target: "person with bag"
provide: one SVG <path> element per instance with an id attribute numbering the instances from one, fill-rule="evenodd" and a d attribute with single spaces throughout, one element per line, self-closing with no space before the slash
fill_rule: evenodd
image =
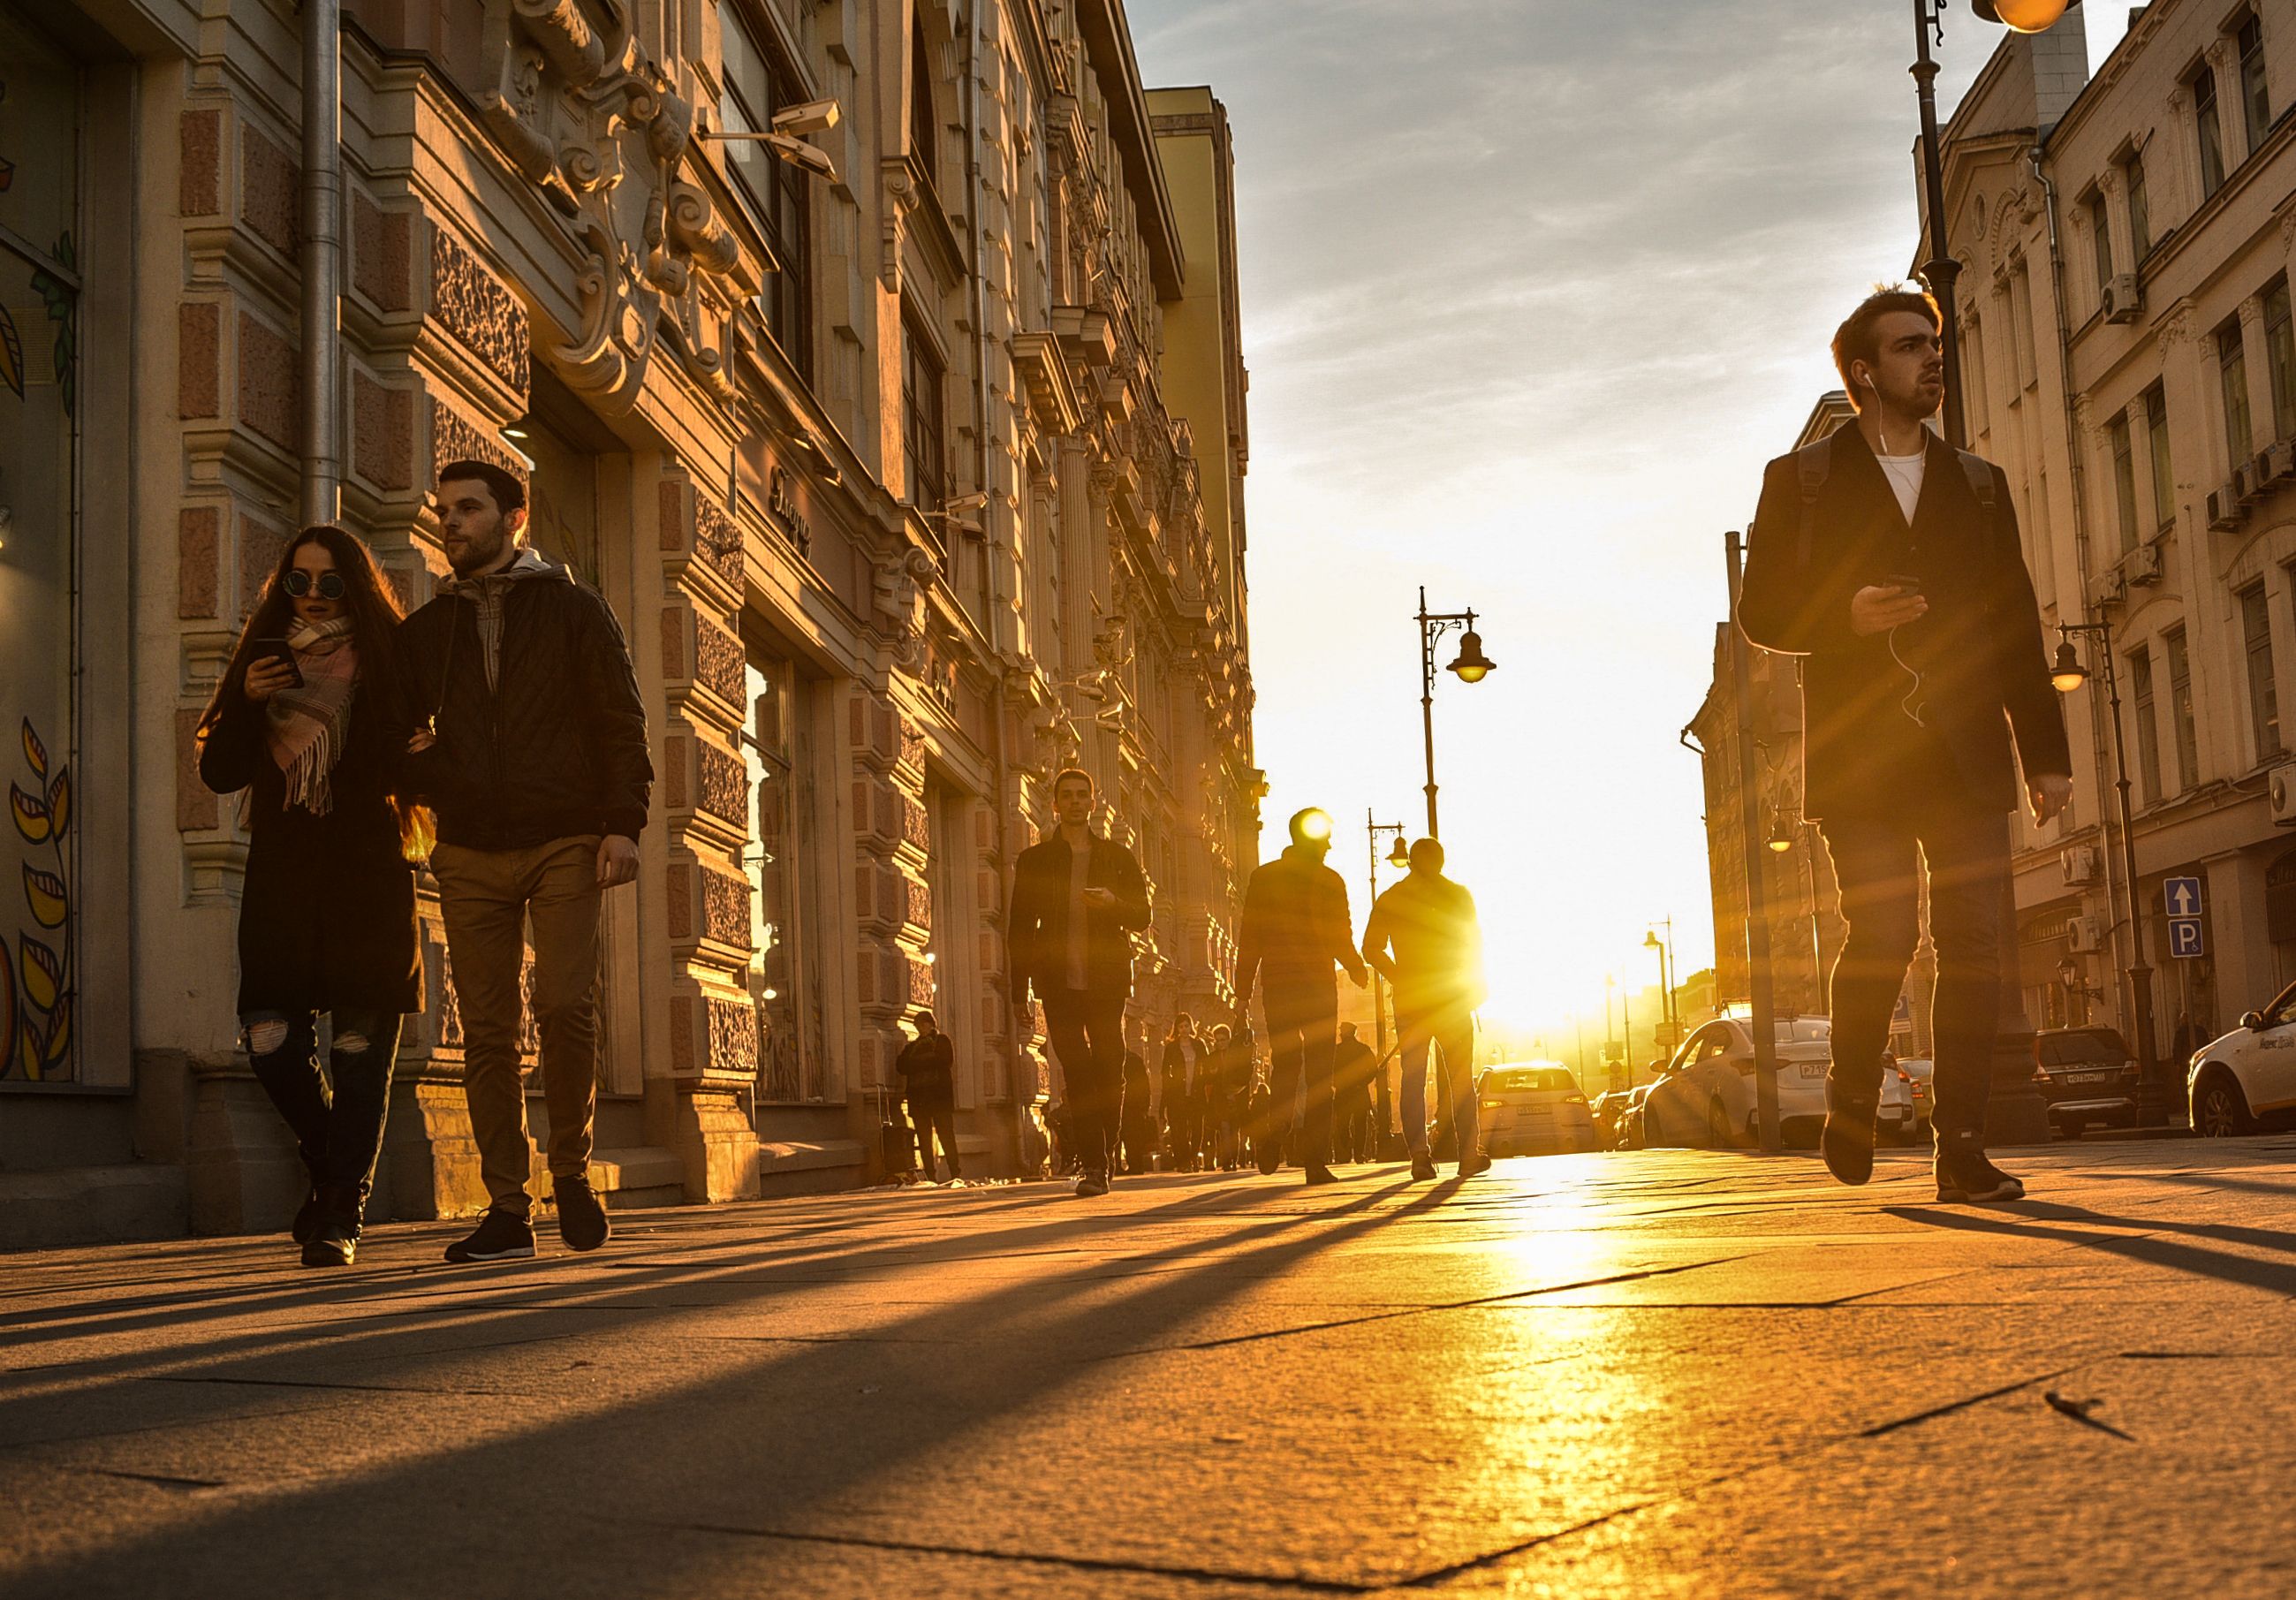
<path id="1" fill-rule="evenodd" d="M 238 922 L 238 1012 L 253 1073 L 294 1135 L 309 1185 L 291 1229 L 306 1267 L 352 1265 L 382 1138 L 403 1016 L 423 1005 L 412 865 L 427 847 L 427 817 L 399 799 L 398 769 L 406 734 L 394 649 L 400 607 L 365 543 L 341 529 L 319 524 L 296 536 L 268 579 L 197 727 L 201 781 L 217 793 L 243 792 L 242 816 L 249 837 Z M 317 1016 L 332 1025 L 325 1072 L 317 1060 Z"/>
<path id="2" fill-rule="evenodd" d="M 939 1030 L 933 1012 L 920 1008 L 914 1019 L 915 1037 L 903 1045 L 895 1060 L 895 1070 L 902 1081 L 910 1121 L 914 1125 L 919 1177 L 927 1184 L 938 1181 L 933 1143 L 937 1140 L 953 1184 L 962 1180 L 955 1125 L 955 1106 L 953 1046 L 948 1036 Z"/>
<path id="3" fill-rule="evenodd" d="M 1974 1204 L 2021 1198 L 2023 1183 L 1989 1162 L 1985 1129 L 2004 964 L 2016 958 L 2004 919 L 2019 772 L 2037 825 L 2054 818 L 2070 800 L 2069 746 L 2006 479 L 1997 467 L 1943 440 L 1927 426 L 1945 398 L 1940 313 L 1928 294 L 1907 289 L 1876 291 L 1836 331 L 1833 354 L 1857 415 L 1853 423 L 1768 464 L 1748 545 L 1738 622 L 1751 644 L 1803 657 L 1803 816 L 1818 822 L 1835 869 L 1847 931 L 1831 977 L 1832 1056 L 1822 1147 L 1828 1169 L 1847 1185 L 1869 1180 L 1889 1023 L 1920 934 L 1919 903 L 1925 885 L 1936 959 L 1934 1114 L 1938 1201 Z"/>
<path id="4" fill-rule="evenodd" d="M 401 627 L 401 657 L 411 703 L 431 715 L 410 738 L 407 767 L 419 792 L 437 808 L 439 841 L 430 855 L 465 1035 L 464 1093 L 490 1206 L 474 1231 L 446 1250 L 454 1263 L 529 1258 L 536 1252 L 529 1186 L 532 1161 L 520 1044 L 527 930 L 532 934 L 532 1003 L 547 1120 L 547 1163 L 562 1240 L 574 1251 L 595 1250 L 610 1236 L 607 1215 L 588 1178 L 598 1076 L 597 992 L 603 890 L 634 882 L 653 778 L 644 709 L 622 630 L 603 596 L 526 544 L 526 485 L 492 464 L 461 460 L 440 468 L 437 495 L 443 543 L 454 577 Z"/>

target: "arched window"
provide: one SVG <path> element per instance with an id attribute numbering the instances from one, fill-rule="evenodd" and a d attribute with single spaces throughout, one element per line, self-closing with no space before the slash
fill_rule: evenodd
<path id="1" fill-rule="evenodd" d="M 920 9 L 913 18 L 910 109 L 911 152 L 929 178 L 937 178 L 938 130 L 933 101 L 931 58 Z"/>

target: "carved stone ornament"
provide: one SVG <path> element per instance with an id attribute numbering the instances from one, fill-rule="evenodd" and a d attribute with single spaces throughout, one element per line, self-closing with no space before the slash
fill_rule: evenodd
<path id="1" fill-rule="evenodd" d="M 722 352 L 735 297 L 721 284 L 705 292 L 701 280 L 723 278 L 738 264 L 738 246 L 715 217 L 707 193 L 681 177 L 692 139 L 695 112 L 636 41 L 631 0 L 484 0 L 483 76 L 491 86 L 478 95 L 480 118 L 510 160 L 562 216 L 580 258 L 574 286 L 580 323 L 570 339 L 545 342 L 544 355 L 567 382 L 611 413 L 633 405 L 654 350 L 653 331 L 666 305 L 680 324 L 686 359 L 699 379 L 723 398 L 732 393 Z"/>
<path id="2" fill-rule="evenodd" d="M 914 669 L 920 658 L 925 605 L 925 586 L 938 575 L 939 567 L 929 552 L 913 546 L 898 555 L 876 561 L 873 576 L 873 607 L 877 628 L 892 642 L 896 662 L 906 669 Z"/>
<path id="3" fill-rule="evenodd" d="M 2179 300 L 2159 322 L 2159 342 L 2165 350 L 2183 346 L 2190 341 L 2193 330 L 2194 310 L 2190 300 Z"/>

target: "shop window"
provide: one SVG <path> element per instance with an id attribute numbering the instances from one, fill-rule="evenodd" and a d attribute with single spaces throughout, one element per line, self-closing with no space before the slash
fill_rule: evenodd
<path id="1" fill-rule="evenodd" d="M 81 879 L 77 846 L 83 829 L 75 800 L 78 710 L 72 687 L 78 658 L 78 496 L 75 439 L 81 280 L 78 199 L 82 180 L 82 80 L 79 70 L 10 10 L 0 7 L 0 767 L 11 788 L 10 823 L 0 830 L 0 873 L 7 885 L 0 917 L 0 1082 L 72 1082 L 79 1076 L 76 1018 Z"/>
<path id="2" fill-rule="evenodd" d="M 748 804 L 748 843 L 744 864 L 751 889 L 751 952 L 746 977 L 758 1032 L 758 1097 L 761 1102 L 819 1103 L 826 1096 L 817 952 L 811 936 L 812 891 L 806 775 L 802 687 L 787 659 L 761 655 L 753 649 L 745 666 L 745 693 L 750 714 L 741 739 Z"/>

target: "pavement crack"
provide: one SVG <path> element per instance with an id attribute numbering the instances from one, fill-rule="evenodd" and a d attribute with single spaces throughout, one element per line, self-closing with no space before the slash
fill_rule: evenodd
<path id="1" fill-rule="evenodd" d="M 226 1481 L 104 1467 L 66 1465 L 60 1469 L 66 1472 L 129 1481 L 177 1490 L 191 1491 L 228 1487 Z"/>
<path id="2" fill-rule="evenodd" d="M 134 1381 L 150 1383 L 215 1384 L 258 1387 L 395 1393 L 429 1396 L 451 1395 L 504 1398 L 509 1391 L 491 1389 L 456 1387 L 434 1387 L 398 1384 L 210 1374 L 203 1375 L 175 1374 L 149 1375 Z"/>
<path id="3" fill-rule="evenodd" d="M 1432 1588 L 1459 1577 L 1528 1552 L 1541 1546 L 1593 1530 L 1616 1519 L 1636 1513 L 1659 1502 L 1654 1500 L 1643 1500 L 1626 1505 L 1565 1528 L 1554 1530 L 1493 1551 L 1420 1574 L 1404 1581 L 1398 1587 L 1408 1588 Z"/>
<path id="4" fill-rule="evenodd" d="M 1349 1596 L 1371 1594 L 1391 1586 L 1381 1583 L 1275 1575 L 1222 1568 L 1026 1552 L 856 1535 L 800 1531 L 707 1522 L 640 1523 L 660 1529 L 900 1553 L 972 1558 L 1074 1571 L 1127 1573 L 1242 1585 L 1270 1589 Z"/>

